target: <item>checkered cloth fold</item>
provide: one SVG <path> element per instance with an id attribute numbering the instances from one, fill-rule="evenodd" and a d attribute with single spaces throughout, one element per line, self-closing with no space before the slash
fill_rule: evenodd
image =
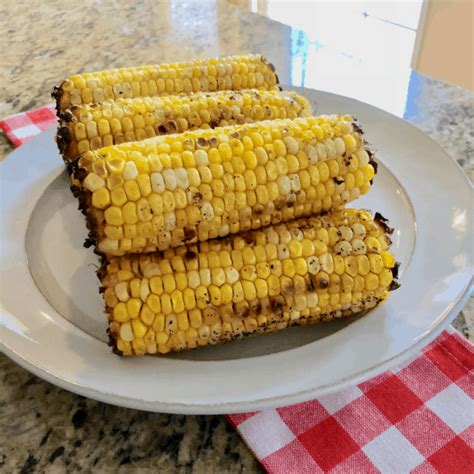
<path id="1" fill-rule="evenodd" d="M 268 472 L 278 474 L 329 473 L 434 473 L 465 474 L 474 472 L 474 353 L 472 345 L 452 329 L 447 329 L 412 361 L 400 368 L 390 371 L 361 384 L 321 398 L 296 405 L 253 413 L 230 415 L 226 417 L 238 431 L 250 449 Z M 15 146 L 19 146 L 56 123 L 53 105 L 10 117 L 0 123 L 0 127 Z"/>

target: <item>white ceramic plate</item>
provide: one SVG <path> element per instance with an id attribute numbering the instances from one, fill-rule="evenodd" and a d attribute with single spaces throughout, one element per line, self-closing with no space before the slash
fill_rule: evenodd
<path id="1" fill-rule="evenodd" d="M 459 167 L 438 145 L 411 125 L 387 113 L 354 100 L 322 92 L 299 90 L 318 105 L 318 113 L 350 113 L 359 118 L 369 139 L 378 149 L 379 170 L 373 190 L 355 205 L 381 212 L 395 228 L 393 250 L 401 263 L 401 288 L 392 294 L 386 305 L 357 320 L 289 330 L 225 345 L 158 358 L 118 358 L 105 343 L 106 320 L 94 270 L 97 260 L 92 251 L 82 247 L 86 234 L 84 221 L 68 188 L 69 184 L 53 140 L 53 131 L 46 132 L 12 153 L 1 165 L 0 237 L 2 341 L 6 354 L 25 368 L 56 385 L 92 398 L 119 405 L 152 411 L 201 414 L 242 412 L 296 403 L 323 395 L 365 380 L 406 360 L 444 329 L 461 308 L 467 298 L 471 278 L 470 215 L 471 188 Z"/>

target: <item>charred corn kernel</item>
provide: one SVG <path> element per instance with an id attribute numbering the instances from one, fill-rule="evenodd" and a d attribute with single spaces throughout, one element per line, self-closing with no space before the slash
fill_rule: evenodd
<path id="1" fill-rule="evenodd" d="M 146 141 L 108 147 L 89 152 L 80 158 L 73 179 L 85 182 L 89 172 L 101 178 L 103 173 L 109 173 L 110 163 L 121 170 L 117 180 L 107 180 L 117 191 L 110 198 L 111 204 L 101 197 L 111 190 L 96 189 L 97 197 L 87 202 L 85 212 L 88 217 L 100 250 L 110 256 L 120 256 L 127 252 L 139 253 L 167 249 L 185 244 L 258 228 L 323 211 L 329 211 L 359 196 L 370 184 L 366 179 L 361 187 L 348 190 L 356 181 L 348 177 L 348 185 L 333 181 L 348 175 L 347 171 L 352 165 L 360 171 L 357 157 L 339 156 L 333 139 L 343 128 L 360 149 L 364 146 L 359 132 L 340 115 L 322 117 L 262 122 L 212 130 L 198 130 L 152 138 Z M 121 218 L 127 226 L 150 221 L 150 225 L 137 225 L 137 235 L 133 235 L 132 228 L 123 229 L 123 237 L 118 233 L 111 236 L 105 234 L 103 216 L 106 224 L 121 226 Z M 339 244 L 342 257 L 350 254 L 351 230 L 347 229 Z M 318 237 L 325 245 L 332 244 L 323 226 L 318 232 L 326 235 Z M 324 132 L 323 142 L 312 129 L 316 121 Z M 318 160 L 313 162 L 307 157 L 306 148 L 318 155 Z M 188 106 L 190 111 L 199 116 L 198 107 Z M 121 244 L 122 239 L 129 239 L 132 243 Z M 232 101 L 240 102 L 234 93 Z M 224 104 L 222 115 L 227 114 Z"/>

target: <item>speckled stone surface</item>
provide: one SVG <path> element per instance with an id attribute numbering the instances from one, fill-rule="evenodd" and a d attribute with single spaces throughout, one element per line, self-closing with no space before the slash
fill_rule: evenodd
<path id="1" fill-rule="evenodd" d="M 0 5 L 0 30 L 9 41 L 0 58 L 0 75 L 4 78 L 0 92 L 0 117 L 31 109 L 50 102 L 50 88 L 71 73 L 128 65 L 184 59 L 200 55 L 219 55 L 246 52 L 260 52 L 276 65 L 282 83 L 289 83 L 291 67 L 291 28 L 263 17 L 232 8 L 224 1 L 189 2 L 185 0 L 121 2 L 54 0 L 46 2 L 28 2 L 21 0 Z M 0 393 L 0 472 L 163 472 L 168 473 L 261 472 L 261 468 L 235 432 L 222 416 L 182 416 L 146 413 L 112 406 L 82 398 L 40 380 L 1 355 L 0 370 L 2 389 Z M 407 99 L 412 102 L 405 117 L 440 143 L 474 179 L 473 94 L 418 75 L 418 91 Z M 472 299 L 453 325 L 466 336 L 474 339 L 474 305 Z M 0 134 L 0 158 L 12 150 L 7 140 Z"/>

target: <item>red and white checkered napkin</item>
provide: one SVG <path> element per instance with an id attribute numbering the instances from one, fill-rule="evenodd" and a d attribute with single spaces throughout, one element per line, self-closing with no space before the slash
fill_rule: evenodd
<path id="1" fill-rule="evenodd" d="M 452 329 L 448 329 L 423 350 L 421 354 L 404 367 L 383 374 L 357 386 L 311 401 L 283 408 L 228 416 L 251 450 L 269 473 L 287 474 L 328 472 L 337 473 L 402 473 L 406 472 L 464 474 L 474 472 L 474 353 L 472 345 Z M 17 147 L 42 131 L 56 124 L 53 106 L 6 118 L 0 126 Z"/>
<path id="2" fill-rule="evenodd" d="M 23 144 L 31 139 L 35 136 L 49 128 L 56 126 L 57 122 L 54 105 L 49 105 L 27 112 L 17 114 L 6 118 L 0 122 L 0 128 L 6 135 L 11 142 L 17 147 Z"/>
<path id="3" fill-rule="evenodd" d="M 228 416 L 230 421 L 268 472 L 285 474 L 329 472 L 334 473 L 409 473 L 463 473 L 474 472 L 474 403 L 474 352 L 471 344 L 450 328 L 424 349 L 418 357 L 402 368 L 384 373 L 364 383 L 315 400 L 283 408 Z"/>

